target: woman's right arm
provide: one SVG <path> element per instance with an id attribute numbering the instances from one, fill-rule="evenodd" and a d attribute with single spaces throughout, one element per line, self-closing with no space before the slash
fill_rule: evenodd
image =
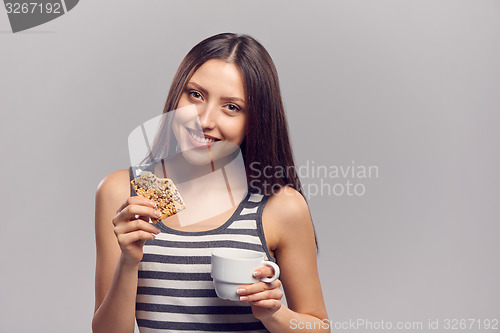
<path id="1" fill-rule="evenodd" d="M 100 183 L 96 193 L 95 223 L 96 245 L 95 300 L 95 305 L 92 329 L 94 333 L 104 332 L 109 333 L 117 332 L 121 333 L 134 331 L 135 321 L 135 308 L 138 274 L 138 265 L 143 256 L 142 248 L 146 240 L 155 238 L 153 234 L 159 234 L 159 229 L 147 222 L 150 217 L 156 217 L 154 205 L 150 200 L 138 196 L 130 198 L 130 186 L 128 170 L 119 170 L 109 175 Z"/>

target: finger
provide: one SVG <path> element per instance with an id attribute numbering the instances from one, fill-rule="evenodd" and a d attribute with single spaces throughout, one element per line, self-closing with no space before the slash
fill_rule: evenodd
<path id="1" fill-rule="evenodd" d="M 281 301 L 277 300 L 261 300 L 257 301 L 251 302 L 249 303 L 253 305 L 265 308 L 274 309 L 278 310 L 282 305 Z"/>
<path id="2" fill-rule="evenodd" d="M 248 295 L 257 293 L 268 290 L 279 289 L 281 286 L 281 281 L 278 279 L 270 283 L 268 283 L 262 282 L 262 281 L 247 285 L 239 287 L 237 291 L 238 295 Z"/>
<path id="3" fill-rule="evenodd" d="M 144 206 L 140 205 L 130 205 L 126 207 L 116 216 L 120 220 L 130 220 L 137 219 L 138 216 L 150 218 L 158 218 L 162 215 L 161 214 L 160 212 L 151 207 Z"/>
<path id="4" fill-rule="evenodd" d="M 241 301 L 253 302 L 265 300 L 281 300 L 281 299 L 283 295 L 282 291 L 279 289 L 274 289 L 272 290 L 268 290 L 261 292 L 247 295 L 243 296 L 239 296 Z"/>
<path id="5" fill-rule="evenodd" d="M 124 234 L 120 234 L 117 236 L 119 244 L 126 247 L 138 241 L 154 240 L 155 238 L 156 237 L 152 234 L 148 232 L 141 230 L 136 230 L 136 231 Z"/>
<path id="6" fill-rule="evenodd" d="M 116 235 L 129 233 L 138 230 L 142 230 L 151 233 L 155 234 L 159 234 L 160 230 L 155 226 L 151 224 L 140 219 L 135 219 L 137 220 L 133 220 L 126 223 L 121 223 L 117 225 L 114 229 Z"/>
<path id="7" fill-rule="evenodd" d="M 273 277 L 274 275 L 274 271 L 272 267 L 268 266 L 263 266 L 254 270 L 253 275 L 253 276 L 258 278 L 265 277 Z"/>
<path id="8" fill-rule="evenodd" d="M 117 210 L 117 214 L 121 211 L 126 207 L 130 205 L 142 205 L 152 207 L 156 207 L 156 203 L 144 197 L 140 196 L 131 196 L 126 199 L 120 206 Z"/>

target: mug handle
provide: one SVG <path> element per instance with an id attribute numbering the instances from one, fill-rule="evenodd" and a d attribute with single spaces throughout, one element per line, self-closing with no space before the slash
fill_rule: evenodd
<path id="1" fill-rule="evenodd" d="M 266 277 L 261 278 L 260 280 L 267 283 L 270 283 L 274 281 L 278 278 L 280 274 L 280 270 L 279 266 L 275 263 L 270 261 L 262 261 L 261 263 L 262 265 L 266 265 L 272 267 L 274 271 L 274 276 L 270 278 Z"/>

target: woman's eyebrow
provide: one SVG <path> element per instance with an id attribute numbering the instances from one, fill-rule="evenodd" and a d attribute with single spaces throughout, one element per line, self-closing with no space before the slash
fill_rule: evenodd
<path id="1" fill-rule="evenodd" d="M 245 104 L 245 101 L 242 99 L 238 97 L 221 97 L 221 100 L 230 102 L 233 101 L 238 101 L 243 104 Z"/>
<path id="2" fill-rule="evenodd" d="M 202 86 L 195 82 L 190 81 L 186 84 L 189 85 L 191 85 L 195 88 L 199 90 L 205 94 L 206 95 L 208 95 L 208 91 L 202 87 Z"/>

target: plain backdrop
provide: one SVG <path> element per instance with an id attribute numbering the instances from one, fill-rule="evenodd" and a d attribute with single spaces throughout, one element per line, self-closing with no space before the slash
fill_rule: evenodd
<path id="1" fill-rule="evenodd" d="M 320 249 L 318 263 L 329 318 L 340 323 L 362 319 L 374 322 L 422 321 L 424 325 L 438 319 L 442 329 L 446 319 L 500 319 L 499 217 L 500 171 L 500 1 L 472 0 L 245 1 L 85 0 L 64 16 L 25 32 L 12 34 L 4 7 L 0 11 L 0 121 L 1 155 L 0 310 L 0 332 L 90 332 L 94 302 L 94 193 L 101 179 L 112 171 L 128 167 L 127 135 L 140 123 L 160 114 L 175 70 L 190 48 L 209 35 L 227 31 L 250 34 L 266 47 L 277 65 L 297 165 L 329 168 L 375 166 L 379 173 L 369 178 L 325 175 L 304 177 Z M 348 180 L 364 191 L 363 195 L 328 194 L 333 185 L 338 193 Z M 322 185 L 323 193 L 314 194 L 315 185 Z M 476 325 L 466 332 L 480 332 Z"/>

